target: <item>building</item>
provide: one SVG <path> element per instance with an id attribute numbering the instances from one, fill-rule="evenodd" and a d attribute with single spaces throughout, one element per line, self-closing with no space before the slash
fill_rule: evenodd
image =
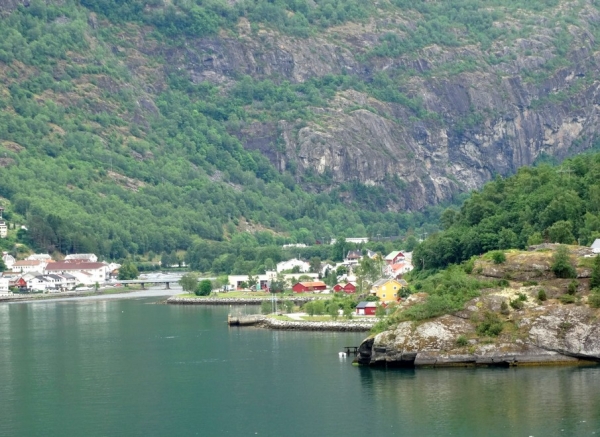
<path id="1" fill-rule="evenodd" d="M 48 263 L 44 261 L 36 260 L 22 260 L 14 262 L 12 270 L 23 273 L 36 273 L 41 274 L 46 267 Z"/>
<path id="2" fill-rule="evenodd" d="M 405 285 L 401 282 L 397 280 L 393 279 L 380 279 L 374 283 L 371 290 L 371 294 L 375 295 L 379 298 L 380 302 L 385 303 L 391 302 L 398 301 L 400 297 L 399 294 L 400 291 Z M 406 284 L 405 280 L 404 284 Z"/>
<path id="3" fill-rule="evenodd" d="M 9 278 L 1 277 L 0 278 L 0 296 L 5 296 L 13 294 L 11 293 L 9 289 Z"/>
<path id="4" fill-rule="evenodd" d="M 315 281 L 313 282 L 299 282 L 293 285 L 292 290 L 297 293 L 305 292 L 322 291 L 327 289 L 327 285 L 323 282 L 319 281 Z"/>
<path id="5" fill-rule="evenodd" d="M 356 283 L 354 282 L 349 282 L 343 287 L 343 291 L 346 293 L 351 294 L 356 292 Z"/>
<path id="6" fill-rule="evenodd" d="M 256 275 L 252 277 L 257 281 L 259 291 L 260 290 L 267 290 L 271 282 L 272 281 L 277 279 L 278 275 L 276 271 L 268 271 L 264 274 Z M 248 275 L 229 275 L 228 278 L 229 283 L 227 288 L 230 290 L 235 290 L 244 289 L 244 284 L 247 286 L 250 276 Z M 318 279 L 318 273 L 307 273 L 297 274 L 288 273 L 282 275 L 284 280 L 288 283 L 296 283 L 299 276 L 305 277 L 309 277 L 313 279 Z"/>
<path id="7" fill-rule="evenodd" d="M 8 270 L 12 270 L 13 266 L 16 261 L 14 257 L 6 252 L 4 252 L 2 256 L 2 260 L 4 263 L 7 269 Z"/>
<path id="8" fill-rule="evenodd" d="M 363 315 L 374 316 L 376 311 L 377 305 L 375 302 L 367 302 L 363 301 L 358 304 L 356 308 L 356 314 L 359 315 Z"/>
<path id="9" fill-rule="evenodd" d="M 402 252 L 398 251 L 393 251 L 384 258 L 386 264 L 390 265 L 397 264 L 405 260 L 405 256 Z"/>
<path id="10" fill-rule="evenodd" d="M 276 269 L 277 272 L 281 272 L 288 271 L 292 270 L 297 267 L 298 272 L 303 273 L 310 271 L 310 263 L 297 259 L 292 259 L 290 260 L 281 262 L 277 264 Z"/>
<path id="11" fill-rule="evenodd" d="M 600 252 L 600 239 L 595 239 L 595 240 L 591 246 L 592 252 L 596 254 L 599 254 Z"/>
<path id="12" fill-rule="evenodd" d="M 64 261 L 67 262 L 84 262 L 95 263 L 99 260 L 95 254 L 70 254 L 65 257 Z"/>
<path id="13" fill-rule="evenodd" d="M 339 284 L 334 285 L 332 289 L 333 289 L 334 292 L 342 292 L 345 284 L 337 283 Z"/>
<path id="14" fill-rule="evenodd" d="M 73 262 L 54 262 L 47 265 L 43 273 L 47 275 L 54 274 L 62 275 L 67 274 L 72 275 L 76 280 L 77 284 L 92 285 L 97 283 L 101 284 L 107 282 L 110 273 L 108 265 L 104 263 L 92 262 L 82 262 L 77 261 Z"/>
<path id="15" fill-rule="evenodd" d="M 392 278 L 396 279 L 401 277 L 405 274 L 413 269 L 412 265 L 406 262 L 402 262 L 396 264 L 388 265 L 385 270 L 387 275 Z"/>
<path id="16" fill-rule="evenodd" d="M 51 260 L 51 256 L 48 254 L 32 254 L 25 259 L 28 260 L 32 260 L 50 262 Z"/>
<path id="17" fill-rule="evenodd" d="M 6 222 L 1 220 L 0 221 L 0 238 L 6 238 L 8 233 L 8 227 Z"/>

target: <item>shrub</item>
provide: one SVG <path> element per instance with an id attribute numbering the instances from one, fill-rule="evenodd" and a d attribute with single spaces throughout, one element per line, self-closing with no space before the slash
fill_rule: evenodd
<path id="1" fill-rule="evenodd" d="M 592 271 L 590 283 L 590 287 L 593 288 L 600 287 L 600 255 L 597 255 L 594 260 L 594 265 Z"/>
<path id="2" fill-rule="evenodd" d="M 497 283 L 499 287 L 508 287 L 510 284 L 508 280 L 506 279 L 499 279 Z"/>
<path id="3" fill-rule="evenodd" d="M 462 266 L 465 273 L 470 274 L 473 272 L 475 260 L 475 257 L 473 257 L 468 260 L 462 263 Z"/>
<path id="4" fill-rule="evenodd" d="M 594 292 L 589 295 L 588 299 L 588 303 L 590 307 L 595 308 L 600 308 L 600 291 L 598 290 L 594 290 Z"/>
<path id="5" fill-rule="evenodd" d="M 477 329 L 478 334 L 492 337 L 496 337 L 501 333 L 503 329 L 503 325 L 497 314 L 488 312 L 484 315 L 484 319 L 478 324 Z"/>
<path id="6" fill-rule="evenodd" d="M 560 245 L 557 249 L 552 258 L 552 262 L 551 269 L 554 273 L 557 278 L 572 278 L 576 277 L 576 271 L 571 262 L 567 246 Z"/>
<path id="7" fill-rule="evenodd" d="M 456 342 L 457 346 L 462 347 L 466 346 L 468 345 L 468 341 L 466 337 L 464 335 L 460 335 L 457 339 Z"/>
<path id="8" fill-rule="evenodd" d="M 538 282 L 536 281 L 525 281 L 524 283 L 523 281 L 523 286 L 526 287 L 530 286 L 534 286 L 538 285 Z"/>
<path id="9" fill-rule="evenodd" d="M 261 304 L 261 313 L 263 314 L 267 314 L 271 313 L 272 307 L 272 305 L 270 301 L 262 301 Z"/>
<path id="10" fill-rule="evenodd" d="M 501 264 L 505 262 L 506 261 L 506 257 L 504 252 L 500 251 L 495 251 L 491 254 L 494 264 Z"/>
<path id="11" fill-rule="evenodd" d="M 559 297 L 559 300 L 564 304 L 570 304 L 575 302 L 576 301 L 576 297 L 572 295 L 568 294 L 564 294 Z"/>
<path id="12" fill-rule="evenodd" d="M 578 286 L 578 282 L 576 280 L 572 280 L 568 285 L 567 292 L 569 295 L 575 295 L 577 291 Z"/>
<path id="13" fill-rule="evenodd" d="M 518 293 L 518 300 L 521 301 L 527 301 L 527 299 L 528 299 L 526 294 L 522 293 Z"/>
<path id="14" fill-rule="evenodd" d="M 546 301 L 547 299 L 547 295 L 545 290 L 544 289 L 540 289 L 538 292 L 538 299 L 541 301 Z"/>
<path id="15" fill-rule="evenodd" d="M 506 301 L 503 301 L 500 306 L 500 313 L 504 315 L 508 315 L 510 312 L 508 304 L 507 305 Z"/>
<path id="16" fill-rule="evenodd" d="M 211 294 L 212 290 L 212 283 L 210 280 L 206 279 L 199 282 L 195 291 L 196 296 L 207 296 Z"/>
<path id="17" fill-rule="evenodd" d="M 510 300 L 510 306 L 516 310 L 519 310 L 523 308 L 524 306 L 523 301 L 519 299 L 514 299 L 516 300 Z"/>

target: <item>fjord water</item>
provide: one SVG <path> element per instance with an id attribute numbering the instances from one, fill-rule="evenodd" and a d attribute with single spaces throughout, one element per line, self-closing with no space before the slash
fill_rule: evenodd
<path id="1" fill-rule="evenodd" d="M 364 334 L 293 332 L 281 332 L 250 328 L 228 328 L 225 322 L 229 308 L 157 305 L 150 299 L 105 301 L 92 300 L 0 305 L 0 436 L 246 436 L 365 436 L 573 436 L 600 435 L 600 367 L 558 367 L 506 369 L 384 370 L 357 368 L 337 357 L 343 346 L 358 345 Z"/>

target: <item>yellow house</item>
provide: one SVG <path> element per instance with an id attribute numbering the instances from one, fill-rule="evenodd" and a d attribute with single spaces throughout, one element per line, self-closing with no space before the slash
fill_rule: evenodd
<path id="1" fill-rule="evenodd" d="M 403 286 L 402 283 L 394 279 L 380 279 L 374 283 L 372 287 L 371 294 L 375 294 L 379 298 L 380 302 L 386 303 L 396 301 L 398 300 L 398 294 Z"/>

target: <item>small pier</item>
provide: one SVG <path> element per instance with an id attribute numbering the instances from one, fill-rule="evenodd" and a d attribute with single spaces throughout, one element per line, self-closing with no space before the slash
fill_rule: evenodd
<path id="1" fill-rule="evenodd" d="M 355 356 L 358 355 L 358 348 L 360 347 L 352 346 L 346 346 L 343 348 L 348 356 L 351 354 Z"/>
<path id="2" fill-rule="evenodd" d="M 230 313 L 228 316 L 227 322 L 229 326 L 249 326 L 254 325 L 264 320 L 264 316 L 258 315 L 236 316 L 232 316 Z"/>

